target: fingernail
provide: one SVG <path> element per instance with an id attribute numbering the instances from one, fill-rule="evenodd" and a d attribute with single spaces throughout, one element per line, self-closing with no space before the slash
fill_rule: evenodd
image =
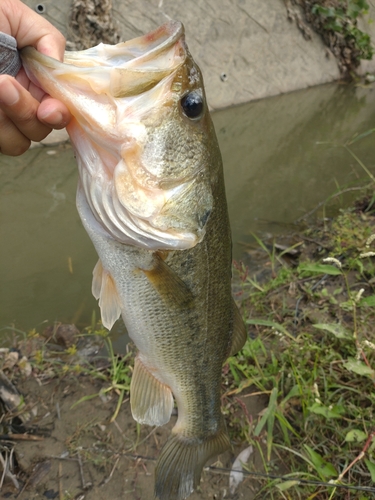
<path id="1" fill-rule="evenodd" d="M 40 112 L 38 116 L 40 120 L 41 119 L 45 122 L 52 126 L 58 126 L 63 125 L 63 116 L 61 112 L 57 111 L 52 111 L 54 112 L 48 112 L 44 114 L 43 112 Z"/>
<path id="2" fill-rule="evenodd" d="M 20 95 L 18 89 L 14 86 L 12 82 L 8 80 L 5 80 L 0 87 L 0 103 L 4 104 L 6 106 L 11 106 L 17 103 L 20 97 Z"/>

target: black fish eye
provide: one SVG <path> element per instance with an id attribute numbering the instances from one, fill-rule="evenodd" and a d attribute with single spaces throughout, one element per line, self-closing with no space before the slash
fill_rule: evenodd
<path id="1" fill-rule="evenodd" d="M 181 98 L 181 105 L 184 113 L 188 118 L 195 119 L 201 116 L 204 108 L 203 97 L 197 92 L 193 91 Z"/>

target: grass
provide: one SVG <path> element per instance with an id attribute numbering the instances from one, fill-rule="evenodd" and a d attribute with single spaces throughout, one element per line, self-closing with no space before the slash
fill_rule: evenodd
<path id="1" fill-rule="evenodd" d="M 77 405 L 84 401 L 100 396 L 105 397 L 109 392 L 113 391 L 118 395 L 118 399 L 115 411 L 110 420 L 110 423 L 116 420 L 123 401 L 124 395 L 130 391 L 130 384 L 131 380 L 133 352 L 130 349 L 125 356 L 118 356 L 114 354 L 112 343 L 108 335 L 105 339 L 106 346 L 109 355 L 110 365 L 105 376 L 110 384 L 107 388 L 103 388 L 99 393 L 85 396 L 78 400 L 73 406 Z M 93 370 L 93 374 L 102 378 L 101 374 Z"/>
<path id="2" fill-rule="evenodd" d="M 73 407 L 84 401 L 99 397 L 105 400 L 109 392 L 115 392 L 119 398 L 111 422 L 115 420 L 120 409 L 125 394 L 129 393 L 134 354 L 134 348 L 129 344 L 126 355 L 116 355 L 114 351 L 108 330 L 102 327 L 101 323 L 96 323 L 95 317 L 91 326 L 84 328 L 80 334 L 78 330 L 73 343 L 63 349 L 57 344 L 53 336 L 47 338 L 33 329 L 27 333 L 16 331 L 18 337 L 21 332 L 23 340 L 17 337 L 11 342 L 21 349 L 31 353 L 29 360 L 25 358 L 18 361 L 13 368 L 12 377 L 19 375 L 24 377 L 26 374 L 23 366 L 26 362 L 36 377 L 47 378 L 84 375 L 99 379 L 103 382 L 103 387 L 100 393 L 86 395 L 77 401 Z M 87 353 L 81 358 L 79 346 L 87 349 L 92 342 L 98 345 L 102 344 L 105 348 L 107 355 L 87 357 Z M 69 326 L 58 323 L 52 328 Z M 0 369 L 6 367 L 6 357 Z M 13 328 L 8 329 L 14 334 Z"/>
<path id="3" fill-rule="evenodd" d="M 302 0 L 300 4 L 305 14 L 305 18 L 314 30 L 321 35 L 323 40 L 332 52 L 337 58 L 342 75 L 348 77 L 353 77 L 361 59 L 371 59 L 373 55 L 374 51 L 369 34 L 359 28 L 358 23 L 359 18 L 366 18 L 369 11 L 369 3 L 365 0 Z M 369 18 L 366 22 L 370 23 L 373 21 Z"/>
<path id="4" fill-rule="evenodd" d="M 249 327 L 250 337 L 239 355 L 229 359 L 225 370 L 226 376 L 225 409 L 233 439 L 244 439 L 261 453 L 265 472 L 272 476 L 284 476 L 283 480 L 277 478 L 260 480 L 258 498 L 316 498 L 329 500 L 343 498 L 363 500 L 373 498 L 374 493 L 368 493 L 364 490 L 375 482 L 375 428 L 374 419 L 375 397 L 375 341 L 372 326 L 375 320 L 374 259 L 375 242 L 372 235 L 375 231 L 375 219 L 370 197 L 362 208 L 342 210 L 338 217 L 308 232 L 308 240 L 316 243 L 300 244 L 301 254 L 286 262 L 274 247 L 257 240 L 269 261 L 270 274 L 268 279 L 261 283 L 248 270 L 244 264 L 236 264 L 234 272 L 244 317 Z M 235 399 L 252 391 L 267 397 L 269 403 L 255 422 L 250 418 L 247 410 L 239 408 Z M 365 491 L 345 490 L 339 486 L 353 485 Z M 300 481 L 326 483 L 322 484 L 307 484 Z"/>

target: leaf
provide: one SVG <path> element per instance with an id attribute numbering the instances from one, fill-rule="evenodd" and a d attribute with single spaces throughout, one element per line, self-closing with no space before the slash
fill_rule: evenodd
<path id="1" fill-rule="evenodd" d="M 350 145 L 363 138 L 375 132 L 375 128 L 371 128 L 373 129 L 370 129 L 361 134 L 358 135 L 352 138 L 351 141 L 348 142 L 347 145 Z M 361 10 L 361 8 L 358 9 Z"/>
<path id="2" fill-rule="evenodd" d="M 304 445 L 304 447 L 309 456 L 309 457 L 315 468 L 318 473 L 323 480 L 326 480 L 332 477 L 337 477 L 337 472 L 334 466 L 323 459 L 320 454 L 319 454 L 307 445 Z"/>
<path id="3" fill-rule="evenodd" d="M 245 321 L 248 324 L 258 325 L 262 326 L 266 326 L 274 328 L 274 329 L 279 331 L 287 336 L 293 340 L 295 340 L 295 339 L 282 325 L 272 321 L 260 319 L 249 319 Z"/>
<path id="4" fill-rule="evenodd" d="M 369 471 L 371 475 L 371 478 L 372 482 L 375 482 L 375 464 L 369 460 L 365 458 L 364 460 Z"/>
<path id="5" fill-rule="evenodd" d="M 327 331 L 332 334 L 338 338 L 341 338 L 352 339 L 352 334 L 340 324 L 316 324 L 312 327 L 322 330 Z"/>
<path id="6" fill-rule="evenodd" d="M 310 264 L 301 264 L 298 268 L 298 272 L 317 274 L 340 275 L 342 274 L 342 271 L 335 266 L 326 264 L 316 264 L 312 263 Z"/>
<path id="7" fill-rule="evenodd" d="M 84 396 L 74 403 L 70 408 L 71 409 L 72 409 L 79 404 L 85 401 L 87 401 L 94 398 L 99 396 L 99 393 L 94 394 L 85 396 Z"/>
<path id="8" fill-rule="evenodd" d="M 314 403 L 313 405 L 308 408 L 312 413 L 324 416 L 327 419 L 341 418 L 342 414 L 345 410 L 342 406 L 336 405 L 331 408 L 328 407 L 324 405 L 318 403 Z"/>
<path id="9" fill-rule="evenodd" d="M 293 386 L 285 398 L 281 401 L 280 406 L 282 409 L 290 398 L 299 397 L 301 396 L 300 386 L 296 384 L 296 385 Z"/>
<path id="10" fill-rule="evenodd" d="M 362 299 L 361 300 L 359 304 L 362 306 L 364 305 L 372 307 L 375 306 L 375 295 L 371 295 L 371 296 L 366 297 Z"/>
<path id="11" fill-rule="evenodd" d="M 278 391 L 276 387 L 274 387 L 271 392 L 269 403 L 267 408 L 264 412 L 254 431 L 254 436 L 259 436 L 263 428 L 267 421 L 270 417 L 271 414 L 274 414 L 276 407 L 277 397 Z"/>
<path id="12" fill-rule="evenodd" d="M 348 442 L 360 442 L 364 441 L 367 437 L 367 434 L 363 431 L 359 429 L 353 429 L 347 433 L 345 437 L 345 441 Z"/>
<path id="13" fill-rule="evenodd" d="M 271 457 L 273 438 L 273 432 L 276 409 L 278 392 L 277 387 L 274 387 L 271 392 L 269 403 L 270 412 L 269 417 L 267 423 L 267 460 L 270 461 Z"/>
<path id="14" fill-rule="evenodd" d="M 296 480 L 289 480 L 287 481 L 282 482 L 284 483 L 278 484 L 276 486 L 279 491 L 286 491 L 286 490 L 291 488 L 292 487 L 300 484 L 300 481 Z"/>
<path id="15" fill-rule="evenodd" d="M 348 358 L 348 361 L 343 365 L 347 370 L 355 373 L 359 375 L 362 375 L 367 376 L 373 379 L 375 375 L 375 371 L 370 367 L 369 367 L 363 362 L 359 360 L 352 358 Z"/>

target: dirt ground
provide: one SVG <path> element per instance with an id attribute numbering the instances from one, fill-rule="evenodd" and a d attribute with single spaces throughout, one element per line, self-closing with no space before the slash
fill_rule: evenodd
<path id="1" fill-rule="evenodd" d="M 103 397 L 98 395 L 100 391 L 108 387 L 109 383 L 88 375 L 76 375 L 69 371 L 62 377 L 50 377 L 33 371 L 28 377 L 16 377 L 13 382 L 25 400 L 26 406 L 35 416 L 22 427 L 29 440 L 24 440 L 25 434 L 16 434 L 11 441 L 3 435 L 0 441 L 4 456 L 4 446 L 8 446 L 8 451 L 14 446 L 14 463 L 13 472 L 19 483 L 19 490 L 7 477 L 0 490 L 0 498 L 24 500 L 56 499 L 61 500 L 116 500 L 125 499 L 144 500 L 153 499 L 154 475 L 155 462 L 176 420 L 174 415 L 166 426 L 155 428 L 137 425 L 131 415 L 129 400 L 125 397 L 117 418 L 111 423 L 119 396 L 112 390 Z M 233 496 L 229 492 L 229 472 L 206 467 L 203 472 L 200 489 L 191 495 L 191 500 L 221 499 L 230 498 L 251 500 L 258 489 L 249 477 L 244 479 Z M 213 460 L 211 464 L 218 468 L 230 469 L 236 456 L 248 446 L 245 442 L 242 446 L 237 444 L 229 451 Z M 267 402 L 263 397 L 243 397 L 242 403 L 246 406 L 248 413 L 256 419 Z M 250 457 L 255 469 L 261 470 L 260 457 L 255 453 Z M 75 405 L 80 399 L 89 395 L 97 396 Z"/>

